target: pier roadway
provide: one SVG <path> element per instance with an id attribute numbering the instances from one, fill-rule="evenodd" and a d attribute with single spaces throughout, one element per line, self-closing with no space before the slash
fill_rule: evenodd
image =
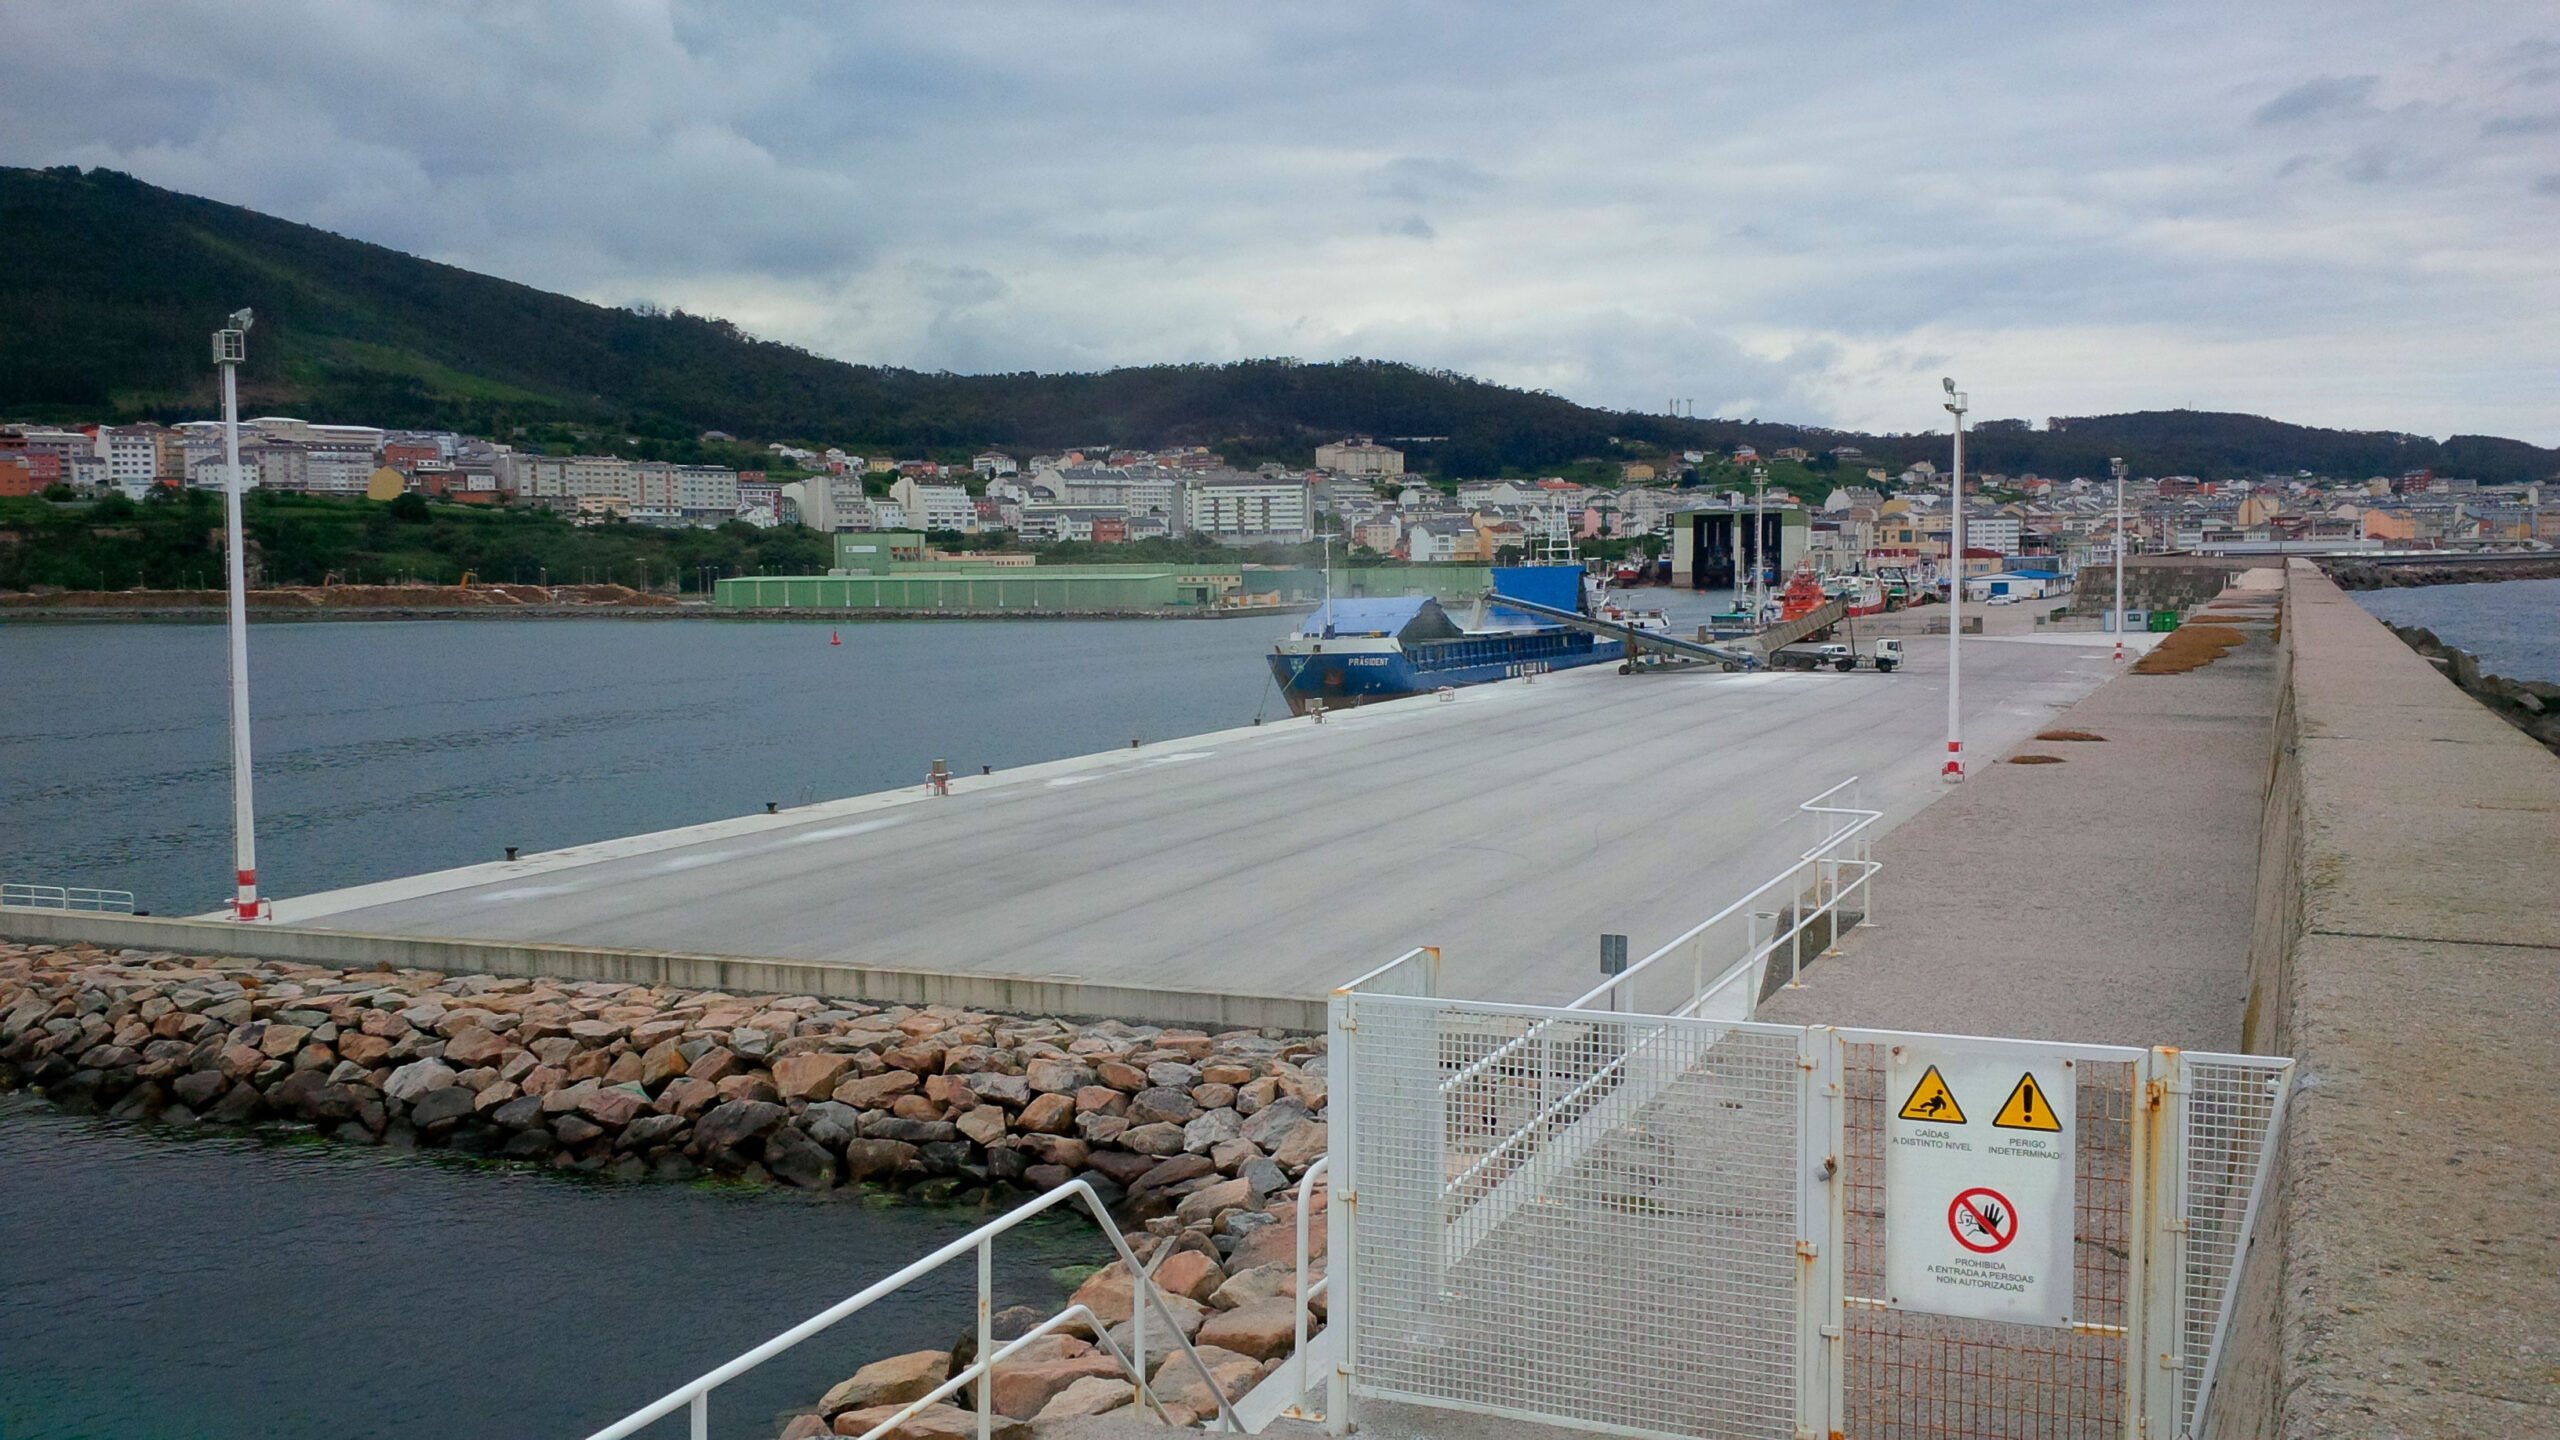
<path id="1" fill-rule="evenodd" d="M 1945 701 L 1945 642 L 1919 638 L 1902 673 L 1731 675 L 1709 670 L 1625 676 L 1602 666 L 1337 713 L 1320 725 L 1297 719 L 954 781 L 946 798 L 913 788 L 289 900 L 276 919 L 334 931 L 810 961 L 1149 990 L 1308 998 L 1415 945 L 1441 945 L 1451 990 L 1489 998 L 1552 1003 L 1594 979 L 1598 933 L 1623 932 L 1641 955 L 1772 874 L 1809 840 L 1796 803 L 1852 774 L 1865 776 L 1865 800 L 1900 821 L 1939 796 Z M 2111 676 L 2105 636 L 2086 644 L 1966 639 L 1964 687 L 1970 748 L 1987 759 L 2026 737 Z"/>

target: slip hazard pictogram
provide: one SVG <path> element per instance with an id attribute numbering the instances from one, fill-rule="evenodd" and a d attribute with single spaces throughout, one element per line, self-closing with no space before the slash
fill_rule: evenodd
<path id="1" fill-rule="evenodd" d="M 2045 1097 L 2032 1072 L 2024 1073 L 1993 1121 L 1994 1127 L 2058 1133 L 2063 1127 L 2051 1104 Z"/>
<path id="2" fill-rule="evenodd" d="M 1951 1125 L 1962 1125 L 1967 1121 L 1952 1091 L 1935 1066 L 1931 1065 L 1898 1112 L 1898 1118 L 1908 1121 L 1934 1122 Z"/>
<path id="3" fill-rule="evenodd" d="M 1959 1193 L 1950 1204 L 1948 1215 L 1949 1228 L 1958 1243 L 1974 1253 L 1990 1255 L 2006 1248 L 2017 1236 L 2017 1219 L 2015 1209 L 2003 1194 L 1986 1187 L 1975 1187 Z"/>

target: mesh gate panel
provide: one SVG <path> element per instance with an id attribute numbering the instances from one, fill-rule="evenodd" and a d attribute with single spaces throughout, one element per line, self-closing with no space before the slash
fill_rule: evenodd
<path id="1" fill-rule="evenodd" d="M 2214 1352 L 2247 1243 L 2251 1203 L 2285 1089 L 2285 1060 L 2189 1056 L 2185 1058 L 2186 1110 L 2181 1206 L 2188 1227 L 2176 1322 L 2184 1358 L 2178 1392 L 2180 1435 L 2194 1435 L 2207 1379 L 2205 1358 Z"/>
<path id="2" fill-rule="evenodd" d="M 1845 1212 L 1843 1406 L 1847 1440 L 2080 1440 L 2121 1435 L 2125 1410 L 2124 1337 L 1924 1314 L 1884 1308 L 1886 1065 L 1890 1057 L 1882 1045 L 1848 1045 L 1843 1074 L 1846 1142 L 1841 1179 Z M 2081 1063 L 2077 1083 L 2074 1319 L 2084 1324 L 2122 1327 L 2134 1284 L 2129 1265 L 2134 1067 L 2128 1063 Z"/>
<path id="3" fill-rule="evenodd" d="M 1356 1003 L 1357 1367 L 1363 1392 L 1681 1437 L 1792 1437 L 1796 1386 L 1798 1041 L 1794 1034 L 1736 1030 L 1711 1022 L 1467 1008 L 1463 1003 L 1363 996 Z"/>

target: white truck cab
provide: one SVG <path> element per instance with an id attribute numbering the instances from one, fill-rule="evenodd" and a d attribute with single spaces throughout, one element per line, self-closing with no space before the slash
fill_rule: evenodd
<path id="1" fill-rule="evenodd" d="M 1877 640 L 1875 650 L 1875 665 L 1880 672 L 1891 673 L 1903 660 L 1903 640 L 1894 636 Z"/>

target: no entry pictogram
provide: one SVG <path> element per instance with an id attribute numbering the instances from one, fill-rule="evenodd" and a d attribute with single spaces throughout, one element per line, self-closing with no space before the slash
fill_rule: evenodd
<path id="1" fill-rule="evenodd" d="M 2015 1239 L 2017 1231 L 2017 1211 L 2005 1196 L 1987 1187 L 1975 1187 L 1960 1192 L 1949 1205 L 1948 1224 L 1955 1241 L 1976 1254 L 1992 1254 L 2003 1250 Z"/>

